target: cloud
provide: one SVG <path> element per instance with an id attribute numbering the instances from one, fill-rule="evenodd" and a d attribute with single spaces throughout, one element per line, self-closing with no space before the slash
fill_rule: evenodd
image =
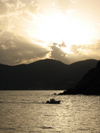
<path id="1" fill-rule="evenodd" d="M 41 45 L 45 45 L 43 41 L 36 38 L 35 36 L 36 26 L 39 13 L 39 4 L 34 0 L 2 0 L 2 3 L 1 0 L 0 1 L 0 63 L 12 65 L 20 64 L 21 63 L 29 63 L 33 61 L 48 57 L 50 52 L 46 46 L 45 48 Z M 29 31 L 32 35 L 31 37 L 29 33 Z M 36 25 L 35 23 L 36 20 Z"/>
<path id="2" fill-rule="evenodd" d="M 63 41 L 62 44 L 57 45 L 61 48 L 62 47 L 66 47 L 65 43 Z"/>
<path id="3" fill-rule="evenodd" d="M 65 45 L 63 44 L 54 44 L 51 46 L 46 45 L 46 47 L 42 47 L 45 46 L 43 41 L 38 39 L 38 38 L 42 38 L 41 31 L 44 30 L 41 26 L 43 21 L 41 21 L 43 18 L 51 15 L 58 14 L 68 15 L 71 16 L 71 15 L 75 16 L 75 14 L 80 15 L 76 12 L 80 9 L 80 12 L 85 9 L 89 11 L 87 14 L 92 13 L 94 12 L 90 12 L 94 6 L 95 3 L 95 8 L 99 10 L 94 10 L 95 15 L 96 14 L 100 14 L 99 9 L 100 2 L 98 0 L 98 7 L 96 6 L 96 2 L 89 0 L 87 5 L 87 0 L 78 1 L 76 0 L 25 0 L 0 0 L 0 62 L 6 64 L 15 65 L 13 64 L 28 63 L 39 59 L 48 57 L 63 61 L 63 62 L 68 64 L 69 60 L 74 61 L 83 59 L 88 58 L 100 58 L 99 54 L 100 52 L 100 43 L 98 40 L 97 44 L 87 45 L 88 46 L 82 45 L 72 45 L 71 48 L 72 53 L 68 54 L 64 53 L 61 49 L 61 47 L 65 47 Z M 73 7 L 76 7 L 76 1 L 77 3 L 77 10 Z M 91 4 L 91 9 L 90 11 L 90 7 L 87 6 Z M 98 26 L 99 24 L 99 19 L 98 21 Z M 67 35 L 66 38 L 68 37 Z"/>
<path id="4" fill-rule="evenodd" d="M 3 15 L 7 13 L 7 9 L 6 5 L 2 2 L 0 2 L 0 15 Z"/>
<path id="5" fill-rule="evenodd" d="M 71 50 L 72 54 L 69 55 L 68 58 L 71 62 L 75 62 L 80 60 L 91 59 L 98 59 L 99 61 L 100 57 L 100 53 L 99 55 L 100 51 L 100 41 L 97 42 L 97 43 L 89 45 L 73 45 L 71 46 Z"/>
<path id="6" fill-rule="evenodd" d="M 23 34 L 21 35 L 27 36 L 29 30 L 33 30 L 34 33 L 34 28 L 36 32 L 37 25 L 37 21 L 39 17 L 40 13 L 39 12 L 39 4 L 33 0 L 25 1 L 27 0 L 15 0 L 17 1 L 12 0 L 8 0 L 8 1 L 1 2 L 3 6 L 2 7 L 4 8 L 0 8 L 0 13 L 2 13 L 2 16 L 0 18 L 0 31 L 9 31 L 13 32 L 17 34 Z M 5 10 L 6 8 L 6 12 Z"/>
<path id="7" fill-rule="evenodd" d="M 43 48 L 43 47 L 36 44 L 35 44 L 27 38 L 23 37 L 24 36 L 19 36 L 12 34 L 14 33 L 7 32 L 9 33 L 3 33 L 2 35 L 3 37 L 3 34 L 5 34 L 9 35 L 9 39 L 7 38 L 2 38 L 0 42 L 0 62 L 4 64 L 14 65 L 18 64 L 23 63 L 23 59 L 24 61 L 24 62 L 28 63 L 33 60 L 40 59 L 46 57 L 49 52 L 46 48 Z"/>
<path id="8" fill-rule="evenodd" d="M 68 64 L 69 62 L 68 58 L 67 57 L 67 53 L 63 52 L 58 46 L 60 46 L 56 43 L 52 43 L 54 44 L 50 47 L 51 49 L 51 54 L 50 58 L 51 58 L 62 61 L 63 62 Z"/>
<path id="9" fill-rule="evenodd" d="M 70 8 L 72 4 L 73 3 L 69 0 L 62 0 L 64 1 L 60 0 L 37 0 L 37 2 L 40 6 L 41 10 L 43 14 L 45 14 L 49 13 L 47 14 L 51 13 L 49 14 L 53 13 L 57 12 L 55 13 L 61 12 L 66 13 L 66 10 Z"/>
<path id="10" fill-rule="evenodd" d="M 77 1 L 78 0 L 71 0 L 71 2 L 75 4 Z"/>

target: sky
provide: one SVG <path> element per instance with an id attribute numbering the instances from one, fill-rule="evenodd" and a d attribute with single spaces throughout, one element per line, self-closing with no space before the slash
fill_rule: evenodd
<path id="1" fill-rule="evenodd" d="M 100 0 L 0 0 L 0 63 L 10 65 L 27 64 L 39 60 L 48 58 L 53 59 L 59 60 L 67 64 L 70 64 L 77 61 L 89 59 L 95 59 L 100 60 Z"/>

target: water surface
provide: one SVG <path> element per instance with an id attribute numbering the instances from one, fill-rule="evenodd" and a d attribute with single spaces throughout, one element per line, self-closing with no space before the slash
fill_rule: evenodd
<path id="1" fill-rule="evenodd" d="M 40 133 L 90 133 L 100 133 L 100 96 L 96 96 L 70 95 L 62 96 L 54 95 L 52 94 L 57 93 L 61 91 L 0 91 L 0 133 L 35 133 L 33 132 Z M 57 100 L 61 100 L 61 104 L 56 104 L 50 105 L 52 104 L 46 104 L 45 102 L 51 98 L 55 98 Z"/>

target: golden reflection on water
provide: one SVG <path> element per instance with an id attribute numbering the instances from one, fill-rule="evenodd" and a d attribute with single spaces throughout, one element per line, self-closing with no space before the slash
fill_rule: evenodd
<path id="1" fill-rule="evenodd" d="M 0 110 L 1 108 L 0 115 L 0 131 L 3 133 L 30 133 L 34 132 L 43 133 L 55 132 L 64 133 L 100 133 L 100 96 L 84 96 L 80 95 L 74 96 L 68 95 L 70 96 L 61 96 L 53 95 L 53 91 L 27 91 L 7 92 L 3 92 L 3 90 L 0 94 Z M 56 105 L 46 104 L 44 103 L 49 99 L 53 97 L 57 100 L 61 100 L 61 104 Z"/>

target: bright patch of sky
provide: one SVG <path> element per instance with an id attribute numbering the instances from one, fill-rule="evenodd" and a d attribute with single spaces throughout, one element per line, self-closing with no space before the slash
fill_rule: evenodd
<path id="1" fill-rule="evenodd" d="M 0 63 L 8 64 L 13 65 L 23 63 L 27 63 L 46 58 L 53 58 L 61 61 L 65 63 L 71 63 L 80 60 L 92 58 L 96 59 L 100 59 L 100 46 L 99 48 L 100 40 L 100 10 L 99 6 L 100 4 L 100 0 L 0 0 Z"/>

